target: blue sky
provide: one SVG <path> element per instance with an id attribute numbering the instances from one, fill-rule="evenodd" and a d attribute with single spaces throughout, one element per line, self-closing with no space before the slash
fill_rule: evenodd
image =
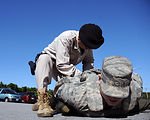
<path id="1" fill-rule="evenodd" d="M 103 46 L 94 51 L 95 63 L 95 68 L 99 68 L 101 69 L 103 58 L 114 55 L 118 55 L 126 57 L 133 63 L 134 71 L 138 73 L 142 77 L 144 90 L 147 88 L 150 92 L 150 84 L 149 80 L 150 74 L 150 52 L 150 1 L 148 0 L 75 0 L 54 0 L 56 1 L 48 0 L 0 0 L 0 81 L 6 84 L 13 83 L 17 84 L 20 87 L 25 86 L 32 87 L 36 87 L 36 83 L 35 76 L 30 75 L 30 70 L 28 65 L 28 61 L 33 60 L 37 53 L 41 52 L 45 47 L 53 41 L 55 37 L 65 30 L 79 30 L 81 26 L 87 23 L 92 23 L 97 24 L 101 27 L 103 31 L 103 35 L 105 39 Z M 52 89 L 54 88 L 55 81 L 53 80 L 49 88 Z M 77 68 L 81 70 L 82 66 L 80 63 Z"/>

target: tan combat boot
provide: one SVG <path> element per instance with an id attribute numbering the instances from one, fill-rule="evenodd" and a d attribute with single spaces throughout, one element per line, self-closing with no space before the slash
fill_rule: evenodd
<path id="1" fill-rule="evenodd" d="M 46 88 L 42 88 L 44 89 L 39 90 L 39 98 L 40 96 L 39 104 L 39 108 L 37 113 L 38 117 L 47 117 L 52 116 L 55 111 L 53 110 L 49 104 L 50 104 L 49 98 L 50 98 L 47 91 L 46 92 Z"/>
<path id="2" fill-rule="evenodd" d="M 39 108 L 40 101 L 39 103 L 40 99 L 39 92 L 37 92 L 38 94 L 38 101 L 32 106 L 32 110 L 35 111 L 37 111 Z"/>

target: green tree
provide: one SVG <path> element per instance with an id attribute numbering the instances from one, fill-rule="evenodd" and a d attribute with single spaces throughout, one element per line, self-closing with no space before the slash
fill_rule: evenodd
<path id="1" fill-rule="evenodd" d="M 37 94 L 37 88 L 33 87 L 29 88 L 27 88 L 27 92 L 33 92 L 36 96 Z"/>
<path id="2" fill-rule="evenodd" d="M 2 83 L 4 82 L 0 82 L 0 88 L 7 88 L 7 85 L 5 84 Z"/>
<path id="3" fill-rule="evenodd" d="M 18 85 L 11 83 L 7 85 L 7 87 L 17 92 L 19 92 Z"/>
<path id="4" fill-rule="evenodd" d="M 22 87 L 22 92 L 27 92 L 27 86 L 23 86 L 25 87 Z"/>
<path id="5" fill-rule="evenodd" d="M 143 98 L 150 98 L 150 92 L 143 92 L 142 95 Z"/>

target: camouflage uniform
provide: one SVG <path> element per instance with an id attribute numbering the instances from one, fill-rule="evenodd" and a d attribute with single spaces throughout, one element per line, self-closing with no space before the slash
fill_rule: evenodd
<path id="1" fill-rule="evenodd" d="M 59 81 L 56 84 L 54 91 L 54 94 L 57 99 L 61 100 L 65 103 L 69 104 L 71 106 L 80 113 L 81 113 L 86 116 L 105 116 L 120 115 L 124 115 L 135 108 L 138 105 L 138 101 L 141 96 L 142 90 L 142 80 L 140 76 L 138 74 L 134 73 L 132 75 L 132 80 L 129 87 L 130 87 L 130 91 L 128 97 L 124 98 L 122 102 L 118 105 L 114 107 L 107 105 L 107 104 L 103 98 L 100 93 L 100 88 L 99 84 L 100 80 L 99 78 L 99 74 L 102 74 L 102 70 L 96 69 L 91 69 L 93 70 L 88 70 L 82 73 L 83 74 L 75 77 L 67 77 L 63 78 Z"/>

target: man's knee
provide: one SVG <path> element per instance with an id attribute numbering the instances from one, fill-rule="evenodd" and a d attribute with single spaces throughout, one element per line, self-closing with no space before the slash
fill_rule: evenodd
<path id="1" fill-rule="evenodd" d="M 42 54 L 41 56 L 40 54 L 38 61 L 49 62 L 51 59 L 48 54 Z"/>
<path id="2" fill-rule="evenodd" d="M 43 70 L 48 70 L 48 71 L 51 71 L 53 66 L 53 62 L 48 54 L 42 54 L 42 55 L 40 55 L 39 59 L 37 60 L 37 62 L 36 62 L 36 69 L 39 70 L 41 72 L 41 69 L 43 71 Z M 40 69 L 40 70 L 39 70 Z M 45 72 L 45 71 L 44 71 Z"/>

